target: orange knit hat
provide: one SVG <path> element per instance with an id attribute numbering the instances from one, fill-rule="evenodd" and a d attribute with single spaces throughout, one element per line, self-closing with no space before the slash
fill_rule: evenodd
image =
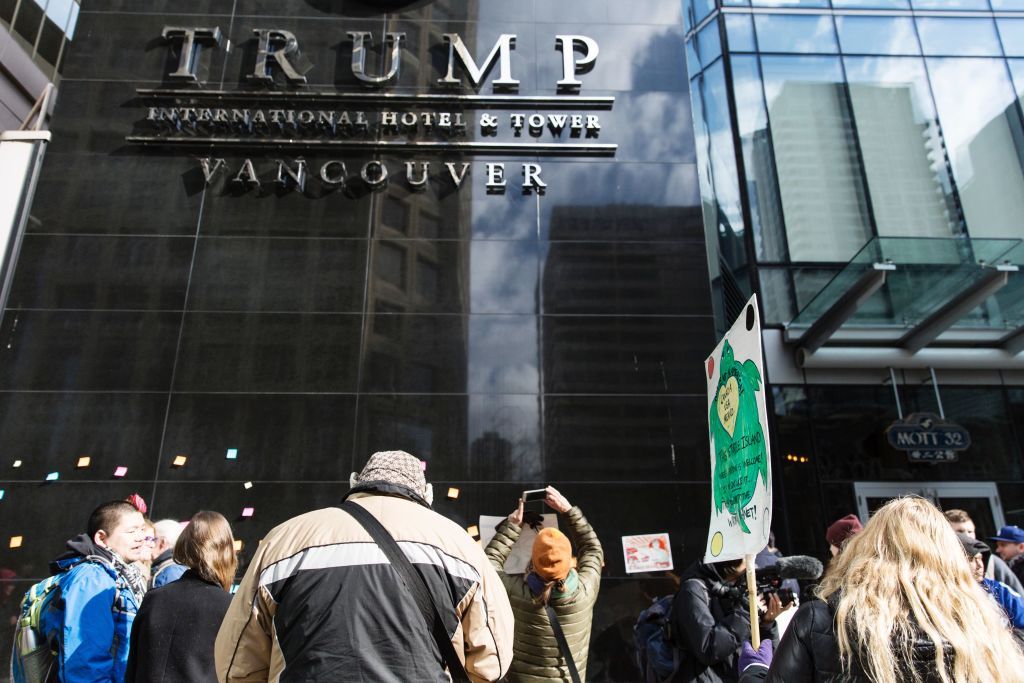
<path id="1" fill-rule="evenodd" d="M 541 530 L 533 544 L 531 560 L 534 572 L 542 579 L 546 581 L 561 581 L 568 576 L 571 566 L 572 554 L 570 541 L 563 533 L 556 528 L 547 527 Z"/>

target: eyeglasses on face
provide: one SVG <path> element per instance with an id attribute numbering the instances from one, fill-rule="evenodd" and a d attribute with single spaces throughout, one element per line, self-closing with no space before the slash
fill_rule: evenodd
<path id="1" fill-rule="evenodd" d="M 156 537 L 152 536 L 146 536 L 143 538 L 143 542 L 152 544 L 153 543 L 157 540 Z"/>

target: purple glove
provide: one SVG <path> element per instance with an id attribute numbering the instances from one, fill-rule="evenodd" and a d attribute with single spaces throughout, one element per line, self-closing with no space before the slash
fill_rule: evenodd
<path id="1" fill-rule="evenodd" d="M 760 665 L 766 668 L 770 666 L 773 656 L 773 643 L 771 639 L 764 639 L 760 644 L 759 649 L 755 652 L 752 647 L 751 643 L 747 641 L 743 642 L 741 653 L 739 659 L 739 672 L 742 673 L 751 666 L 756 665 Z"/>

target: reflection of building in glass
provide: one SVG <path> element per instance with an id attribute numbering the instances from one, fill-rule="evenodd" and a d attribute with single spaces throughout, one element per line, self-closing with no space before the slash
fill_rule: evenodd
<path id="1" fill-rule="evenodd" d="M 672 420 L 671 409 L 656 401 L 642 404 L 605 397 L 586 397 L 580 402 L 551 399 L 550 395 L 564 394 L 568 388 L 614 385 L 614 374 L 624 367 L 637 369 L 629 381 L 643 384 L 655 393 L 671 393 L 662 362 L 675 330 L 671 317 L 642 314 L 675 310 L 679 296 L 685 296 L 672 281 L 680 265 L 669 251 L 648 247 L 632 250 L 629 240 L 641 229 L 645 240 L 670 241 L 684 235 L 700 234 L 702 219 L 699 207 L 660 207 L 641 205 L 613 205 L 605 206 L 557 206 L 551 215 L 549 248 L 540 282 L 545 312 L 566 315 L 544 316 L 541 345 L 543 392 L 547 396 L 544 411 L 545 474 L 553 480 L 578 476 L 579 467 L 599 451 L 605 459 L 612 453 L 624 463 L 643 461 L 638 455 L 655 442 L 661 447 Z M 651 443 L 638 443 L 637 433 L 647 433 Z M 583 240 L 601 239 L 601 243 L 579 244 Z M 648 462 L 654 472 L 662 465 Z M 638 422 L 647 426 L 646 430 L 635 428 Z"/>
<path id="2" fill-rule="evenodd" d="M 775 98 L 768 102 L 779 187 L 784 209 L 790 258 L 795 261 L 844 261 L 853 256 L 871 236 L 851 121 L 847 104 L 844 84 L 788 81 L 783 84 Z"/>
<path id="3" fill-rule="evenodd" d="M 913 84 L 877 85 L 850 83 L 849 88 L 856 119 L 859 148 L 867 173 L 872 206 L 878 233 L 882 236 L 950 237 L 958 222 L 947 203 L 947 192 L 939 179 L 945 175 L 945 158 L 935 120 L 922 120 L 915 112 Z"/>

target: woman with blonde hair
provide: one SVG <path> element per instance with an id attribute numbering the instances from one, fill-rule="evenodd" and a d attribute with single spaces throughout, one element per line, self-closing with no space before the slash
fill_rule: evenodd
<path id="1" fill-rule="evenodd" d="M 768 669 L 755 663 L 742 670 L 749 657 L 741 658 L 742 681 L 870 681 L 874 683 L 967 683 L 1024 682 L 1024 658 L 1003 613 L 973 577 L 961 543 L 940 511 L 924 498 L 908 497 L 890 501 L 873 515 L 860 533 L 852 537 L 831 565 L 817 591 L 817 598 L 799 607 Z"/>
<path id="2" fill-rule="evenodd" d="M 233 536 L 228 521 L 218 512 L 202 511 L 195 514 L 177 540 L 174 550 L 174 561 L 188 568 L 178 580 L 148 591 L 133 625 L 125 679 L 125 683 L 185 683 L 216 680 L 214 657 L 214 643 L 221 623 L 231 601 L 230 591 L 237 567 Z"/>

